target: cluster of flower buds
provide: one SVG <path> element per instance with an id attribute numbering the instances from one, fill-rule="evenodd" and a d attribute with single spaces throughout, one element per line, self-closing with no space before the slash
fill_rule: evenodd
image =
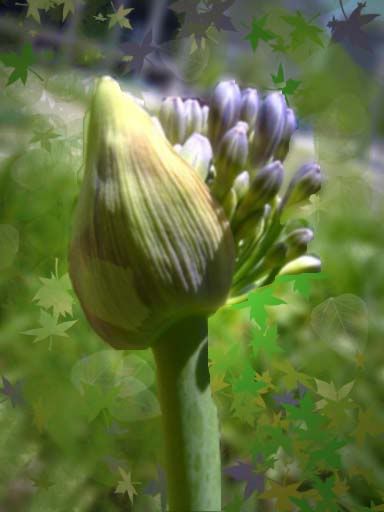
<path id="1" fill-rule="evenodd" d="M 298 170 L 289 183 L 284 194 L 280 194 L 284 176 L 283 163 L 287 156 L 292 136 L 297 127 L 297 121 L 293 110 L 287 106 L 284 96 L 281 92 L 272 92 L 263 97 L 253 88 L 240 89 L 235 80 L 221 81 L 215 87 L 208 106 L 197 99 L 165 98 L 157 108 L 158 116 L 163 132 L 179 154 L 194 168 L 210 189 L 211 194 L 221 204 L 230 223 L 236 246 L 236 263 L 231 292 L 233 298 L 252 288 L 269 282 L 279 273 L 315 272 L 320 270 L 320 260 L 315 256 L 306 255 L 308 245 L 314 233 L 308 228 L 300 228 L 288 233 L 282 222 L 282 212 L 293 206 L 302 203 L 320 190 L 322 180 L 320 168 L 316 163 L 307 163 Z"/>
<path id="2" fill-rule="evenodd" d="M 320 169 L 316 163 L 304 164 L 292 178 L 284 194 L 279 195 L 284 175 L 283 163 L 296 125 L 295 116 L 280 93 L 273 93 L 261 98 L 255 89 L 240 90 L 235 81 L 223 81 L 215 88 L 209 105 L 203 105 L 196 99 L 166 98 L 158 102 L 138 99 L 121 91 L 118 83 L 107 76 L 97 81 L 87 118 L 84 176 L 77 206 L 69 254 L 69 270 L 74 288 L 90 323 L 98 334 L 114 347 L 143 349 L 154 345 L 162 332 L 186 316 L 209 316 L 225 303 L 237 301 L 247 292 L 272 281 L 277 274 L 320 271 L 320 259 L 305 253 L 314 233 L 308 228 L 283 224 L 291 209 L 319 190 L 321 185 Z"/>

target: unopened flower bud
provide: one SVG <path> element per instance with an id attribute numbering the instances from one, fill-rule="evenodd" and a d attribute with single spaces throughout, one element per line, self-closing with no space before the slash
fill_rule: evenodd
<path id="1" fill-rule="evenodd" d="M 208 135 L 214 149 L 216 149 L 223 135 L 238 121 L 240 112 L 241 102 L 241 91 L 235 80 L 225 81 L 219 82 L 214 90 L 210 105 L 208 120 Z"/>
<path id="2" fill-rule="evenodd" d="M 262 102 L 257 117 L 255 129 L 252 137 L 250 149 L 250 161 L 253 166 L 266 163 L 273 154 L 280 142 L 283 134 L 285 123 L 286 102 L 282 93 L 275 92 L 268 95 Z"/>
<path id="3" fill-rule="evenodd" d="M 233 227 L 235 241 L 237 242 L 243 239 L 245 239 L 251 236 L 255 238 L 260 235 L 260 230 L 264 227 L 265 223 L 264 212 L 265 214 L 265 208 L 261 208 L 254 211 L 239 224 L 235 228 Z"/>
<path id="4" fill-rule="evenodd" d="M 93 328 L 106 342 L 118 349 L 142 349 L 154 346 L 162 332 L 184 317 L 213 314 L 226 300 L 230 289 L 235 259 L 233 238 L 222 208 L 213 200 L 208 188 L 185 160 L 178 155 L 167 140 L 160 137 L 149 115 L 121 92 L 118 83 L 107 77 L 98 80 L 91 102 L 85 171 L 77 206 L 69 253 L 69 272 L 74 288 L 86 317 Z"/>
<path id="5" fill-rule="evenodd" d="M 304 255 L 289 262 L 283 266 L 279 272 L 279 275 L 288 275 L 306 273 L 315 273 L 321 271 L 321 263 L 320 259 L 314 256 L 308 255 Z"/>
<path id="6" fill-rule="evenodd" d="M 316 193 L 320 190 L 322 181 L 320 166 L 315 163 L 309 163 L 303 165 L 294 175 L 290 182 L 283 198 L 281 207 L 288 207 L 296 204 L 308 199 L 311 195 Z"/>
<path id="7" fill-rule="evenodd" d="M 236 192 L 237 197 L 239 202 L 243 199 L 247 192 L 248 192 L 250 183 L 250 177 L 248 171 L 243 171 L 238 175 L 234 181 L 233 186 Z"/>
<path id="8" fill-rule="evenodd" d="M 282 137 L 280 142 L 274 153 L 274 158 L 279 160 L 284 161 L 288 153 L 291 139 L 292 136 L 297 127 L 297 121 L 293 110 L 289 108 L 286 111 L 285 119 L 285 123 Z"/>
<path id="9" fill-rule="evenodd" d="M 308 228 L 298 228 L 290 233 L 285 237 L 284 241 L 288 247 L 287 257 L 288 261 L 294 259 L 306 253 L 308 248 L 308 244 L 313 240 L 313 231 Z"/>
<path id="10" fill-rule="evenodd" d="M 240 119 L 247 122 L 250 127 L 254 128 L 256 121 L 258 113 L 259 107 L 259 96 L 257 90 L 253 88 L 248 88 L 242 91 L 242 96 L 240 112 Z"/>
<path id="11" fill-rule="evenodd" d="M 194 99 L 187 99 L 184 103 L 185 107 L 186 123 L 186 131 L 185 138 L 187 138 L 192 134 L 196 132 L 201 134 L 203 127 L 203 114 L 202 109 L 198 100 Z"/>
<path id="12" fill-rule="evenodd" d="M 280 266 L 284 264 L 287 256 L 288 248 L 287 244 L 283 242 L 278 242 L 271 247 L 265 256 L 263 266 L 266 269 L 272 269 Z"/>
<path id="13" fill-rule="evenodd" d="M 207 135 L 208 133 L 208 125 L 209 111 L 209 107 L 208 105 L 204 105 L 203 107 L 202 105 L 202 129 L 201 133 L 204 135 Z"/>
<path id="14" fill-rule="evenodd" d="M 283 175 L 283 167 L 280 161 L 275 161 L 262 168 L 251 182 L 249 189 L 239 206 L 236 212 L 236 218 L 239 222 L 253 211 L 263 207 L 267 203 L 276 195 L 279 190 L 282 183 Z"/>
<path id="15" fill-rule="evenodd" d="M 187 124 L 186 123 L 185 107 L 181 98 L 177 97 L 166 97 L 162 103 L 159 112 L 159 119 L 162 125 L 168 139 L 173 144 L 184 142 Z"/>
<path id="16" fill-rule="evenodd" d="M 212 159 L 212 149 L 209 140 L 204 136 L 198 133 L 193 133 L 187 140 L 181 148 L 179 152 L 180 156 L 190 164 L 192 168 L 196 171 L 203 181 L 207 179 Z"/>
<path id="17" fill-rule="evenodd" d="M 220 198 L 224 197 L 231 187 L 238 173 L 243 170 L 246 164 L 248 155 L 248 140 L 247 135 L 248 127 L 247 123 L 240 121 L 232 128 L 226 132 L 220 143 L 215 160 L 215 166 L 217 174 L 214 184 L 212 188 L 212 192 L 216 197 Z"/>
<path id="18" fill-rule="evenodd" d="M 231 188 L 224 198 L 222 202 L 222 206 L 225 213 L 227 220 L 231 220 L 233 216 L 236 209 L 237 203 L 237 197 L 234 188 Z"/>

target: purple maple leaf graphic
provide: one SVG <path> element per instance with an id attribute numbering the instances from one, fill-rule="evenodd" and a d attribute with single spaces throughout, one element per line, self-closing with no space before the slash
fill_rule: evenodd
<path id="1" fill-rule="evenodd" d="M 338 20 L 334 17 L 328 22 L 327 26 L 331 29 L 332 37 L 332 42 L 350 41 L 355 46 L 357 46 L 371 53 L 372 51 L 367 34 L 362 30 L 362 26 L 366 25 L 375 19 L 380 14 L 362 14 L 363 9 L 367 6 L 366 2 L 358 2 L 357 6 L 350 15 L 351 16 L 347 17 L 343 8 L 342 3 L 341 4 L 345 19 L 343 20 Z"/>
<path id="2" fill-rule="evenodd" d="M 183 16 L 183 21 L 182 26 L 178 34 L 180 38 L 188 37 L 192 35 L 195 36 L 197 45 L 200 46 L 202 39 L 207 37 L 207 30 L 212 26 L 219 31 L 234 31 L 236 30 L 230 18 L 225 13 L 237 0 L 226 0 L 206 1 L 201 8 L 201 0 L 178 0 L 170 5 L 170 9 Z"/>
<path id="3" fill-rule="evenodd" d="M 5 398 L 10 400 L 13 407 L 15 407 L 17 404 L 22 405 L 25 403 L 24 397 L 23 399 L 21 388 L 23 382 L 19 381 L 13 385 L 11 383 L 9 380 L 2 376 L 2 380 L 3 386 L 0 390 L 1 393 L 7 397 Z"/>
<path id="4" fill-rule="evenodd" d="M 157 480 L 151 480 L 146 486 L 143 491 L 144 493 L 152 496 L 156 495 L 160 493 L 161 499 L 161 508 L 162 512 L 165 512 L 166 508 L 167 501 L 166 486 L 166 477 L 165 472 L 161 466 L 157 464 Z"/>
<path id="5" fill-rule="evenodd" d="M 145 61 L 151 53 L 159 50 L 159 46 L 153 43 L 152 30 L 150 30 L 144 37 L 141 43 L 131 41 L 121 44 L 121 47 L 125 54 L 125 56 L 131 58 L 128 63 L 128 72 L 133 72 L 140 73 L 143 67 Z"/>
<path id="6" fill-rule="evenodd" d="M 246 481 L 247 483 L 244 493 L 244 500 L 248 499 L 253 493 L 256 489 L 260 493 L 264 491 L 265 485 L 265 477 L 264 473 L 255 471 L 255 467 L 250 463 L 245 463 L 237 460 L 237 466 L 225 467 L 223 471 L 234 479 L 242 481 Z"/>

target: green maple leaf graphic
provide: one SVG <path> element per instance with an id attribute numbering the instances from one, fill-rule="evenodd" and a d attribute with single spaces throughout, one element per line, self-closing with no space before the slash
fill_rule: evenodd
<path id="1" fill-rule="evenodd" d="M 108 28 L 111 28 L 117 24 L 122 28 L 132 29 L 132 26 L 128 18 L 125 17 L 131 12 L 135 9 L 131 8 L 124 9 L 124 5 L 120 5 L 118 9 L 115 13 L 107 15 L 110 19 L 109 23 Z"/>
<path id="2" fill-rule="evenodd" d="M 248 362 L 242 369 L 241 374 L 239 377 L 231 379 L 232 381 L 232 388 L 235 393 L 246 392 L 254 395 L 260 392 L 260 390 L 266 387 L 268 385 L 262 380 L 255 381 L 256 372 Z"/>
<path id="3" fill-rule="evenodd" d="M 14 69 L 8 79 L 7 86 L 18 80 L 21 80 L 25 86 L 27 80 L 29 68 L 35 63 L 36 59 L 31 43 L 25 43 L 22 48 L 20 54 L 13 52 L 0 54 L 0 59 L 6 67 L 10 67 L 14 68 Z"/>
<path id="4" fill-rule="evenodd" d="M 52 339 L 54 336 L 63 337 L 68 337 L 68 334 L 66 332 L 69 328 L 77 322 L 77 320 L 58 323 L 58 316 L 53 316 L 41 309 L 40 314 L 40 323 L 41 327 L 22 332 L 24 334 L 35 336 L 34 343 L 49 338 L 50 342 L 49 349 L 51 349 L 52 343 Z"/>
<path id="5" fill-rule="evenodd" d="M 293 290 L 299 293 L 308 298 L 310 294 L 311 280 L 326 279 L 326 275 L 322 272 L 318 273 L 304 273 L 292 275 L 286 275 L 278 276 L 274 279 L 276 283 L 281 283 L 293 281 L 294 283 Z"/>
<path id="6" fill-rule="evenodd" d="M 254 329 L 254 335 L 250 343 L 253 350 L 255 357 L 261 349 L 270 356 L 276 353 L 280 353 L 285 351 L 277 343 L 278 334 L 277 329 L 277 325 L 269 326 L 262 334 L 259 329 Z"/>
<path id="7" fill-rule="evenodd" d="M 265 28 L 265 25 L 267 20 L 267 16 L 257 19 L 253 17 L 251 30 L 249 33 L 245 38 L 245 39 L 250 41 L 253 51 L 257 49 L 259 41 L 263 41 L 267 42 L 276 38 L 277 38 L 277 35 L 271 31 Z"/>
<path id="8" fill-rule="evenodd" d="M 309 41 L 309 40 L 322 47 L 324 47 L 323 40 L 319 37 L 324 31 L 317 26 L 311 23 L 314 18 L 310 20 L 306 20 L 303 16 L 300 11 L 296 11 L 296 14 L 293 16 L 282 16 L 281 18 L 287 23 L 294 29 L 290 34 L 292 43 L 292 48 L 295 49 L 299 46 L 301 46 Z"/>
<path id="9" fill-rule="evenodd" d="M 119 467 L 118 469 L 122 478 L 123 479 L 119 481 L 115 491 L 115 493 L 122 494 L 123 494 L 127 493 L 131 502 L 133 503 L 133 495 L 137 494 L 136 490 L 133 484 L 138 484 L 141 482 L 132 482 L 131 479 L 131 473 L 126 473 L 123 468 Z"/>
<path id="10" fill-rule="evenodd" d="M 72 314 L 72 307 L 74 300 L 72 296 L 69 292 L 72 288 L 68 273 L 65 274 L 60 278 L 52 273 L 51 278 L 47 278 L 39 277 L 42 285 L 32 300 L 37 301 L 38 305 L 43 308 L 48 310 L 52 308 L 55 317 L 59 317 L 60 315 L 64 316 L 67 314 Z"/>
<path id="11" fill-rule="evenodd" d="M 75 10 L 75 0 L 62 0 L 63 10 L 63 12 L 62 21 L 66 21 L 65 20 L 70 13 L 74 14 Z"/>
<path id="12" fill-rule="evenodd" d="M 265 329 L 267 321 L 267 312 L 265 308 L 268 306 L 273 306 L 287 303 L 283 300 L 278 298 L 273 295 L 274 291 L 272 287 L 262 287 L 253 292 L 248 295 L 248 300 L 250 307 L 250 318 L 254 320 L 258 324 L 261 329 Z"/>
<path id="13" fill-rule="evenodd" d="M 276 84 L 286 83 L 285 82 L 285 80 L 284 71 L 281 63 L 280 63 L 277 74 L 275 75 L 271 74 L 273 82 Z"/>
<path id="14" fill-rule="evenodd" d="M 48 129 L 42 130 L 37 129 L 34 131 L 34 135 L 30 141 L 30 143 L 36 143 L 34 142 L 40 143 L 41 147 L 48 151 L 49 153 L 51 150 L 51 140 L 52 140 L 57 138 L 61 136 L 57 133 L 55 132 L 53 127 L 49 127 Z"/>

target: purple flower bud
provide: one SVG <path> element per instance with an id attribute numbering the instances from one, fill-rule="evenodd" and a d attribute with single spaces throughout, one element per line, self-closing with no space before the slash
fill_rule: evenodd
<path id="1" fill-rule="evenodd" d="M 275 92 L 268 95 L 261 104 L 256 122 L 255 129 L 251 144 L 250 153 L 250 161 L 253 166 L 266 163 L 273 154 L 280 142 L 283 134 L 285 123 L 286 102 L 282 93 Z"/>
<path id="2" fill-rule="evenodd" d="M 235 126 L 227 131 L 221 141 L 218 148 L 217 155 L 215 159 L 215 166 L 217 174 L 215 182 L 212 188 L 212 192 L 219 198 L 224 197 L 231 187 L 238 173 L 245 168 L 247 162 L 248 152 L 248 139 L 247 135 L 248 127 L 247 123 L 239 121 Z"/>
<path id="3" fill-rule="evenodd" d="M 250 181 L 250 177 L 248 171 L 242 171 L 236 178 L 234 182 L 233 187 L 236 193 L 238 200 L 238 202 L 240 202 L 246 194 L 249 188 Z"/>
<path id="4" fill-rule="evenodd" d="M 240 112 L 241 102 L 241 91 L 235 80 L 225 81 L 219 82 L 214 90 L 211 100 L 208 121 L 208 135 L 211 141 L 213 148 L 216 149 L 223 135 L 238 121 Z"/>
<path id="5" fill-rule="evenodd" d="M 294 175 L 289 184 L 281 204 L 281 208 L 294 205 L 308 199 L 311 195 L 316 193 L 320 190 L 322 182 L 322 177 L 320 167 L 317 163 L 309 163 L 303 165 Z"/>
<path id="6" fill-rule="evenodd" d="M 259 96 L 257 90 L 253 88 L 248 88 L 242 91 L 242 96 L 240 112 L 240 119 L 247 122 L 252 129 L 255 125 L 259 109 Z"/>
<path id="7" fill-rule="evenodd" d="M 283 175 L 283 167 L 280 161 L 275 161 L 261 169 L 251 183 L 248 191 L 238 208 L 236 213 L 236 217 L 238 221 L 242 220 L 252 212 L 263 207 L 267 203 L 276 195 L 282 183 Z"/>
<path id="8" fill-rule="evenodd" d="M 285 237 L 284 241 L 288 248 L 287 257 L 288 261 L 296 258 L 306 253 L 307 251 L 308 245 L 313 239 L 314 235 L 312 230 L 308 228 L 299 228 L 294 230 Z"/>
<path id="9" fill-rule="evenodd" d="M 201 133 L 203 126 L 203 116 L 202 109 L 199 102 L 195 99 L 187 99 L 184 103 L 185 108 L 186 122 L 186 131 L 185 138 L 188 138 L 191 134 L 196 132 Z"/>
<path id="10" fill-rule="evenodd" d="M 179 153 L 197 172 L 201 177 L 204 182 L 207 178 L 212 158 L 212 149 L 209 140 L 204 136 L 198 133 L 193 133 L 187 140 L 181 148 Z"/>
<path id="11" fill-rule="evenodd" d="M 159 112 L 159 119 L 163 127 L 167 137 L 172 144 L 181 143 L 185 140 L 186 124 L 185 106 L 181 98 L 177 97 L 166 97 L 162 103 Z"/>
<path id="12" fill-rule="evenodd" d="M 280 143 L 276 149 L 274 154 L 274 158 L 279 160 L 284 161 L 289 151 L 290 141 L 294 131 L 297 129 L 297 122 L 296 117 L 293 110 L 289 108 L 286 110 L 285 119 L 285 123 L 282 138 Z"/>

